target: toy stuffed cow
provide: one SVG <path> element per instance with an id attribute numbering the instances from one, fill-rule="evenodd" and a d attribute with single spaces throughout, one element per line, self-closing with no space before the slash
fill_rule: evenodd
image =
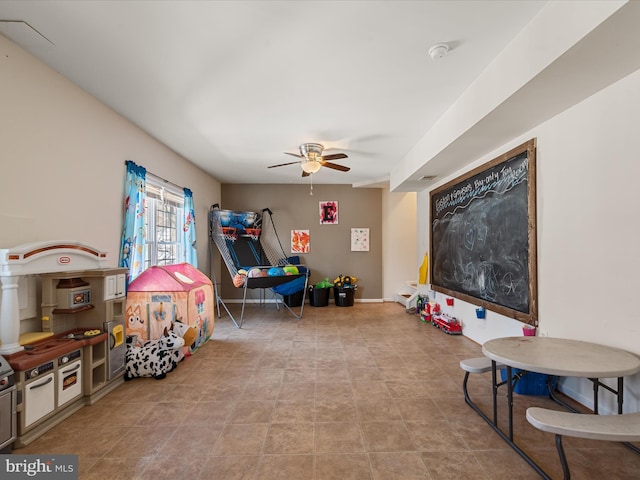
<path id="1" fill-rule="evenodd" d="M 126 355 L 126 367 L 124 379 L 127 380 L 138 377 L 152 377 L 156 379 L 161 379 L 165 378 L 167 373 L 177 367 L 177 362 L 173 352 L 177 351 L 181 351 L 185 343 L 183 338 L 165 327 L 163 335 L 160 339 L 150 342 L 140 347 L 128 343 Z"/>
<path id="2" fill-rule="evenodd" d="M 183 361 L 186 352 L 189 356 L 190 352 L 189 347 L 193 346 L 198 336 L 198 330 L 195 328 L 184 323 L 177 319 L 172 325 L 171 330 L 184 340 L 184 348 L 175 350 L 173 354 L 177 362 Z"/>

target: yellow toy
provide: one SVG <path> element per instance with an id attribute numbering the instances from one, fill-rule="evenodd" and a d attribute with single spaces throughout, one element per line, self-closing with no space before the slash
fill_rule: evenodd
<path id="1" fill-rule="evenodd" d="M 339 287 L 351 286 L 355 286 L 357 282 L 357 277 L 345 275 L 340 274 L 334 281 L 334 286 Z"/>
<path id="2" fill-rule="evenodd" d="M 423 285 L 427 283 L 428 266 L 428 257 L 426 253 L 425 253 L 424 257 L 423 262 L 419 269 L 419 278 L 418 283 L 422 285 Z"/>

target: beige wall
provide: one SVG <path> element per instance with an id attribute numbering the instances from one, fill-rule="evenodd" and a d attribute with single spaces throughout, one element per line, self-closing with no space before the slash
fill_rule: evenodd
<path id="1" fill-rule="evenodd" d="M 44 240 L 74 240 L 108 251 L 110 266 L 117 265 L 122 221 L 124 182 L 126 170 L 124 163 L 128 158 L 170 182 L 192 189 L 195 203 L 199 267 L 208 274 L 208 230 L 207 219 L 209 205 L 220 201 L 220 183 L 113 111 L 4 37 L 0 36 L 0 233 L 0 248 L 7 248 L 23 243 Z"/>
<path id="2" fill-rule="evenodd" d="M 382 191 L 378 189 L 355 189 L 348 185 L 319 185 L 314 183 L 312 197 L 309 185 L 269 185 L 223 184 L 221 209 L 259 211 L 267 207 L 271 209 L 278 234 L 287 255 L 291 255 L 290 244 L 291 229 L 310 230 L 310 254 L 300 254 L 302 263 L 311 269 L 311 284 L 328 277 L 331 281 L 340 274 L 358 276 L 358 288 L 354 299 L 382 300 Z M 350 252 L 350 231 L 354 227 L 370 228 L 370 252 Z M 336 225 L 319 225 L 319 201 L 338 201 L 340 222 Z M 229 276 L 225 268 L 219 280 L 223 287 L 223 295 L 229 298 L 240 293 L 231 285 Z"/>
<path id="3" fill-rule="evenodd" d="M 416 199 L 417 195 L 413 192 L 389 192 L 386 188 L 383 192 L 383 285 L 383 294 L 385 301 L 393 301 L 397 293 L 411 293 L 411 289 L 407 289 L 407 282 L 415 282 L 418 278 L 418 270 L 424 251 L 420 255 L 417 249 L 417 231 L 416 212 L 417 208 Z"/>
<path id="4" fill-rule="evenodd" d="M 117 265 L 122 219 L 122 203 L 125 173 L 124 161 L 130 159 L 147 168 L 150 172 L 193 191 L 196 213 L 199 269 L 209 274 L 208 210 L 213 203 L 222 203 L 223 207 L 259 209 L 269 206 L 275 213 L 276 225 L 287 249 L 291 228 L 310 229 L 312 236 L 312 253 L 301 256 L 313 271 L 312 282 L 343 273 L 360 277 L 357 299 L 392 299 L 399 286 L 415 277 L 415 194 L 398 194 L 378 189 L 354 189 L 347 185 L 314 185 L 314 196 L 309 196 L 309 185 L 227 185 L 224 204 L 220 183 L 70 82 L 6 38 L 0 35 L 0 70 L 3 87 L 0 91 L 0 142 L 0 248 L 8 248 L 23 243 L 45 240 L 76 240 L 109 252 L 109 266 Z M 319 226 L 317 209 L 319 200 L 338 200 L 340 204 L 340 224 Z M 350 227 L 368 227 L 371 231 L 371 252 L 350 252 Z"/>

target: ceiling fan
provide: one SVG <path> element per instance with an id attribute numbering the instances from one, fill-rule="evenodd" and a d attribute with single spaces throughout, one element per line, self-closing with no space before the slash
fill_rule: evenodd
<path id="1" fill-rule="evenodd" d="M 321 167 L 325 167 L 344 172 L 348 172 L 351 168 L 330 162 L 329 160 L 348 158 L 347 154 L 342 153 L 322 155 L 324 149 L 323 145 L 315 143 L 306 143 L 299 146 L 300 154 L 285 152 L 285 154 L 300 158 L 302 160 L 269 166 L 268 168 L 272 168 L 295 164 L 300 164 L 302 169 L 302 176 L 305 177 L 317 172 Z"/>

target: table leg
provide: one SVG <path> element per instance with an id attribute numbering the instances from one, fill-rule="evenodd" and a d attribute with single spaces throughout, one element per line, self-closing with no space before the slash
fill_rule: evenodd
<path id="1" fill-rule="evenodd" d="M 509 438 L 510 441 L 513 442 L 513 384 L 512 367 L 507 365 L 507 378 L 508 382 L 507 387 L 508 409 Z"/>
<path id="2" fill-rule="evenodd" d="M 492 360 L 492 385 L 493 407 L 493 422 L 496 427 L 497 425 L 497 391 L 498 387 L 497 376 L 497 369 L 496 362 Z"/>
<path id="3" fill-rule="evenodd" d="M 550 399 L 551 399 L 558 404 L 562 406 L 566 409 L 574 413 L 578 413 L 580 412 L 559 398 L 555 393 L 555 389 L 553 385 L 555 379 L 559 377 L 549 376 L 547 382 L 547 386 L 549 394 Z"/>
<path id="4" fill-rule="evenodd" d="M 618 377 L 618 389 L 617 394 L 618 410 L 618 414 L 622 414 L 623 412 L 623 394 L 624 382 L 623 377 Z"/>
<path id="5" fill-rule="evenodd" d="M 622 414 L 623 410 L 624 384 L 624 377 L 617 377 L 617 390 L 604 383 L 601 383 L 598 378 L 589 378 L 589 380 L 593 382 L 594 400 L 594 405 L 593 409 L 595 414 L 599 413 L 598 397 L 599 391 L 599 387 L 601 386 L 612 393 L 616 394 L 617 400 L 617 406 L 618 414 Z"/>
<path id="6" fill-rule="evenodd" d="M 493 421 L 480 410 L 469 398 L 465 388 L 465 400 L 479 415 L 488 425 L 492 427 L 497 434 L 517 453 L 545 480 L 552 480 L 550 476 L 513 441 L 513 426 L 512 417 L 513 395 L 513 389 L 512 368 L 507 365 L 507 378 L 506 382 L 508 387 L 509 407 L 509 435 L 507 435 L 497 426 L 497 390 L 500 385 L 505 382 L 500 383 L 497 379 L 497 371 L 496 362 L 492 360 L 492 371 Z"/>

